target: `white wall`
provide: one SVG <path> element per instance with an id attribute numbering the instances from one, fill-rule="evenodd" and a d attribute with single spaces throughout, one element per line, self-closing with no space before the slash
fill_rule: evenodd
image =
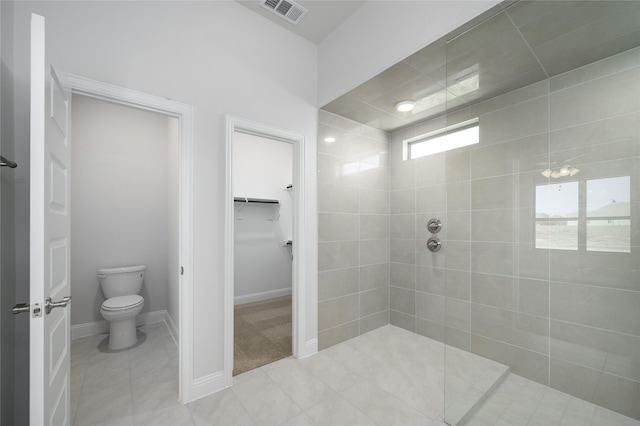
<path id="1" fill-rule="evenodd" d="M 279 200 L 280 204 L 235 203 L 234 297 L 236 304 L 276 297 L 290 293 L 292 284 L 292 266 L 290 249 L 282 245 L 283 241 L 292 240 L 292 193 L 284 190 L 293 181 L 293 144 L 243 133 L 235 132 L 233 147 L 233 175 L 234 197 L 258 198 Z"/>
<path id="2" fill-rule="evenodd" d="M 309 229 L 306 253 L 307 310 L 309 314 L 305 341 L 311 341 L 317 337 L 317 246 L 316 190 L 317 47 L 232 1 L 184 2 L 82 2 L 48 1 L 43 2 L 16 2 L 14 14 L 16 97 L 16 140 L 20 142 L 18 161 L 28 161 L 28 32 L 31 11 L 45 16 L 49 50 L 53 61 L 61 71 L 172 99 L 195 106 L 194 147 L 195 153 L 194 176 L 194 309 L 194 376 L 202 384 L 215 379 L 223 369 L 224 265 L 225 113 L 296 132 L 305 136 L 307 170 L 305 187 Z M 16 224 L 18 234 L 28 237 L 28 224 L 25 213 L 28 209 L 28 173 L 16 201 L 23 217 Z M 16 252 L 21 260 L 20 277 L 28 283 L 28 245 L 25 240 Z"/>
<path id="3" fill-rule="evenodd" d="M 318 105 L 323 106 L 373 77 L 382 71 L 402 60 L 500 2 L 496 0 L 437 0 L 397 1 L 368 1 L 341 25 L 319 44 L 319 80 Z"/>
<path id="4" fill-rule="evenodd" d="M 167 146 L 168 152 L 168 159 L 174 159 L 167 164 L 168 175 L 174 177 L 167 182 L 166 192 L 167 191 L 166 205 L 167 213 L 167 229 L 168 261 L 167 292 L 166 296 L 167 304 L 167 311 L 173 322 L 172 325 L 177 328 L 171 332 L 177 333 L 179 325 L 179 278 L 178 269 L 180 268 L 179 249 L 179 202 L 180 198 L 179 189 L 180 176 L 179 169 L 179 150 L 180 146 L 179 127 L 180 122 L 176 119 L 172 119 L 168 121 L 168 142 Z"/>
<path id="5" fill-rule="evenodd" d="M 175 186 L 178 179 L 175 167 L 169 167 L 179 161 L 177 156 L 170 157 L 170 147 L 178 144 L 173 131 L 174 140 L 171 144 L 170 124 L 178 119 L 147 111 L 105 102 L 82 96 L 74 95 L 72 99 L 71 172 L 71 293 L 74 302 L 71 306 L 71 325 L 104 321 L 99 311 L 104 298 L 97 277 L 97 269 L 120 266 L 147 265 L 142 293 L 145 301 L 142 313 L 167 309 L 167 291 L 170 273 L 177 276 L 176 264 L 169 271 L 169 229 L 178 227 L 178 221 L 169 222 L 169 206 L 178 207 L 177 192 L 166 190 Z"/>

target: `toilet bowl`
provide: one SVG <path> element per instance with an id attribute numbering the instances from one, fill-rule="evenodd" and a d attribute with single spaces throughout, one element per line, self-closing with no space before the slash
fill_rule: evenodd
<path id="1" fill-rule="evenodd" d="M 137 342 L 136 325 L 136 316 L 141 312 L 144 305 L 144 300 L 142 296 L 138 295 L 129 295 L 127 296 L 120 296 L 108 299 L 103 303 L 100 311 L 105 320 L 109 321 L 110 325 L 108 346 L 110 350 L 115 350 L 124 349 L 132 346 Z"/>
<path id="2" fill-rule="evenodd" d="M 132 346 L 137 342 L 136 323 L 136 316 L 142 311 L 144 304 L 144 298 L 139 295 L 142 288 L 146 266 L 132 266 L 102 269 L 98 270 L 98 277 L 101 287 L 106 299 L 101 306 L 100 313 L 109 323 L 109 342 L 108 346 L 110 350 L 116 350 L 125 349 Z"/>

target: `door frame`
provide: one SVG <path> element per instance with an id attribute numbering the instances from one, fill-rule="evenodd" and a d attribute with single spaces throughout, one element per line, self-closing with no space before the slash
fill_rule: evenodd
<path id="1" fill-rule="evenodd" d="M 177 118 L 179 122 L 179 249 L 179 265 L 175 265 L 179 278 L 179 322 L 178 326 L 179 342 L 179 399 L 183 404 L 195 400 L 194 383 L 194 339 L 193 335 L 194 323 L 193 310 L 194 266 L 193 262 L 194 244 L 193 170 L 194 156 L 194 106 L 167 99 L 70 74 L 65 74 L 63 83 L 72 94 L 78 94 L 101 100 L 150 111 Z"/>
<path id="2" fill-rule="evenodd" d="M 307 232 L 308 226 L 306 206 L 306 195 L 305 138 L 302 134 L 234 116 L 226 115 L 225 198 L 225 245 L 224 278 L 224 380 L 227 387 L 233 384 L 232 376 L 234 356 L 234 232 L 235 228 L 233 182 L 233 151 L 234 133 L 239 132 L 293 144 L 293 231 L 292 300 L 292 350 L 294 358 L 303 358 L 317 351 L 317 339 L 312 342 L 311 349 L 306 341 L 308 287 L 306 283 L 308 265 L 306 249 L 308 238 Z"/>

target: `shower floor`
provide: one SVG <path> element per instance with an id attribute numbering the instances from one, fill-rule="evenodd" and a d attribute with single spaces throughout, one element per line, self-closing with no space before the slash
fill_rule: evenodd
<path id="1" fill-rule="evenodd" d="M 446 346 L 442 343 L 416 334 L 400 328 L 389 325 L 375 330 L 321 352 L 344 364 L 360 376 L 432 419 L 445 419 L 448 424 L 455 425 L 467 421 L 480 406 L 485 399 L 509 374 L 509 367 L 451 346 Z M 446 418 L 444 410 L 445 392 L 447 405 Z M 447 366 L 445 375 L 445 356 Z"/>

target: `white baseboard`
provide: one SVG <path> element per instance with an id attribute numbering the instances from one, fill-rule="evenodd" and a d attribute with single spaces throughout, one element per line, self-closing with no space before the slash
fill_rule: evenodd
<path id="1" fill-rule="evenodd" d="M 86 337 L 109 332 L 109 322 L 105 320 L 102 321 L 90 322 L 71 326 L 71 338 L 74 339 Z M 138 326 L 162 322 L 166 322 L 170 331 L 173 332 L 166 318 L 170 318 L 166 310 L 160 310 L 141 314 L 136 317 L 136 325 Z M 174 338 L 177 336 L 177 331 Z"/>
<path id="2" fill-rule="evenodd" d="M 178 328 L 170 314 L 166 311 L 165 310 L 166 314 L 165 321 L 169 330 L 169 331 L 173 338 L 177 346 L 179 346 L 179 328 Z"/>
<path id="3" fill-rule="evenodd" d="M 183 401 L 184 403 L 193 401 L 204 397 L 220 391 L 226 388 L 223 371 L 219 371 L 197 379 L 193 381 L 192 393 L 189 401 Z"/>
<path id="4" fill-rule="evenodd" d="M 234 297 L 234 305 L 236 305 L 266 300 L 273 298 L 282 297 L 292 294 L 292 288 L 290 287 L 285 288 L 267 291 L 254 293 L 248 295 L 238 296 Z"/>
<path id="5" fill-rule="evenodd" d="M 315 354 L 318 352 L 318 340 L 317 338 L 305 342 L 301 350 L 301 351 L 302 352 L 297 354 L 297 358 L 300 359 L 306 358 Z"/>

